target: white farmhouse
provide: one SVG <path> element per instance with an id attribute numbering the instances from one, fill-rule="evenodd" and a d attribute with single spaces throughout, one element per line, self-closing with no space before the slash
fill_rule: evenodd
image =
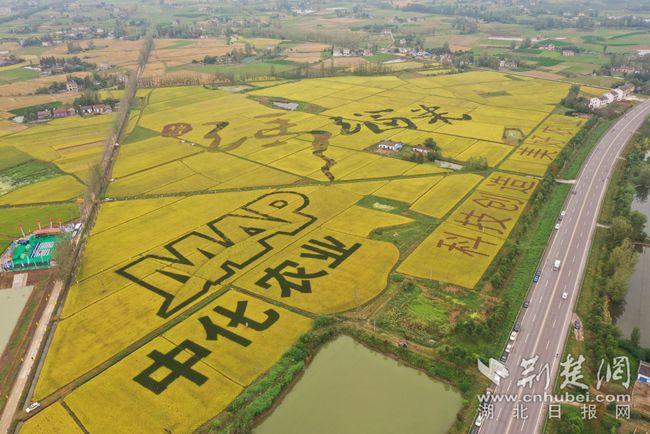
<path id="1" fill-rule="evenodd" d="M 621 101 L 627 96 L 633 93 L 635 89 L 634 85 L 630 83 L 626 83 L 625 85 L 613 89 L 599 97 L 594 97 L 590 99 L 589 104 L 589 109 L 598 109 L 606 106 L 616 101 Z"/>
<path id="2" fill-rule="evenodd" d="M 602 98 L 606 98 L 604 99 L 608 102 L 605 104 L 609 104 L 615 101 L 615 97 L 612 93 L 608 92 L 604 94 L 603 94 Z"/>
<path id="3" fill-rule="evenodd" d="M 616 89 L 611 89 L 613 90 L 609 92 L 615 97 L 613 98 L 617 101 L 621 101 L 623 98 L 625 96 L 623 91 L 619 88 L 614 88 Z"/>
<path id="4" fill-rule="evenodd" d="M 601 101 L 599 97 L 592 97 L 590 100 L 589 104 L 589 108 L 592 109 L 599 109 L 601 106 Z"/>
<path id="5" fill-rule="evenodd" d="M 626 84 L 620 87 L 619 89 L 623 92 L 624 96 L 627 96 L 635 92 L 635 87 L 634 85 L 630 83 L 626 83 Z"/>

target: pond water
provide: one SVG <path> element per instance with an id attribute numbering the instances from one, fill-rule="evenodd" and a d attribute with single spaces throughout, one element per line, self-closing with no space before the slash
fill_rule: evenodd
<path id="1" fill-rule="evenodd" d="M 32 287 L 4 289 L 0 289 L 0 355 L 4 350 L 6 345 L 12 333 L 18 319 L 31 293 Z"/>
<path id="2" fill-rule="evenodd" d="M 315 357 L 302 377 L 271 415 L 254 430 L 254 434 L 278 434 L 299 433 L 322 434 L 355 434 L 362 433 L 385 434 L 401 433 L 418 434 L 445 434 L 451 426 L 462 404 L 461 395 L 446 385 L 435 381 L 418 371 L 400 364 L 395 360 L 368 349 L 347 336 L 342 336 L 325 346 Z"/>
<path id="3" fill-rule="evenodd" d="M 444 168 L 446 168 L 454 170 L 459 170 L 463 169 L 464 166 L 458 164 L 440 160 L 437 160 L 436 163 L 439 167 Z"/>
<path id="4" fill-rule="evenodd" d="M 284 102 L 274 101 L 272 104 L 278 107 L 283 109 L 292 111 L 296 110 L 299 106 L 299 104 L 295 102 Z"/>
<path id="5" fill-rule="evenodd" d="M 624 337 L 629 338 L 632 331 L 635 326 L 639 327 L 641 334 L 641 345 L 644 347 L 650 347 L 650 315 L 647 314 L 650 312 L 650 248 L 644 248 L 643 251 L 639 256 L 637 265 L 628 285 L 628 291 L 626 295 L 626 299 L 625 310 L 622 316 L 618 319 L 617 324 L 623 333 Z M 641 212 L 650 219 L 650 200 L 636 197 L 632 205 L 632 209 Z M 650 232 L 650 225 L 646 223 L 645 231 Z"/>

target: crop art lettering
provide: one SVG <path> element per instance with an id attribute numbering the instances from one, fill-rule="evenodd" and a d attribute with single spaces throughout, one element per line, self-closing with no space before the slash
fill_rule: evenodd
<path id="1" fill-rule="evenodd" d="M 318 218 L 302 211 L 309 203 L 309 199 L 305 194 L 294 192 L 274 192 L 262 196 L 234 211 L 210 221 L 202 228 L 183 235 L 165 245 L 163 254 L 147 254 L 116 270 L 117 274 L 161 296 L 163 301 L 156 315 L 167 318 L 186 307 L 208 292 L 214 286 L 219 285 L 236 276 L 239 271 L 246 269 L 259 262 L 277 247 L 286 245 L 289 241 L 315 222 Z"/>
<path id="2" fill-rule="evenodd" d="M 210 355 L 213 351 L 189 339 L 185 340 L 165 354 L 155 349 L 146 356 L 154 362 L 132 379 L 158 396 L 172 384 L 181 377 L 201 387 L 209 378 L 194 367 L 203 359 Z M 265 317 L 258 321 L 252 317 L 247 316 L 246 312 L 248 305 L 248 300 L 238 300 L 233 310 L 221 304 L 217 304 L 212 310 L 215 314 L 214 319 L 207 315 L 201 316 L 198 321 L 205 331 L 205 341 L 219 341 L 219 336 L 243 347 L 248 347 L 253 341 L 237 332 L 237 330 L 259 332 L 267 330 L 279 320 L 280 314 L 277 310 L 269 308 L 262 313 Z M 213 321 L 218 319 L 228 321 L 222 326 Z M 161 378 L 157 372 L 161 371 L 168 374 Z M 187 353 L 192 354 L 188 359 Z"/>

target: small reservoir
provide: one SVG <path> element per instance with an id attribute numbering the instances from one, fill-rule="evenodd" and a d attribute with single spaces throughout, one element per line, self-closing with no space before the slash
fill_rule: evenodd
<path id="1" fill-rule="evenodd" d="M 26 303 L 31 293 L 32 286 L 18 288 L 0 289 L 0 354 L 3 352 Z"/>
<path id="2" fill-rule="evenodd" d="M 397 361 L 367 348 L 348 336 L 341 336 L 323 347 L 314 358 L 302 377 L 270 416 L 254 430 L 254 434 L 276 434 L 299 433 L 322 434 L 355 434 L 362 433 L 385 434 L 403 433 L 416 434 L 445 434 L 451 427 L 462 404 L 462 396 L 447 385 L 433 380 L 421 372 L 403 365 Z"/>

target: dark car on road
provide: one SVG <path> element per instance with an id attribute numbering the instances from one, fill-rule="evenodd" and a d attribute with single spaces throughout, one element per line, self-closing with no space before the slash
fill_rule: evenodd
<path id="1" fill-rule="evenodd" d="M 541 270 L 537 270 L 534 276 L 533 281 L 535 283 L 537 283 L 539 280 L 541 274 Z"/>

